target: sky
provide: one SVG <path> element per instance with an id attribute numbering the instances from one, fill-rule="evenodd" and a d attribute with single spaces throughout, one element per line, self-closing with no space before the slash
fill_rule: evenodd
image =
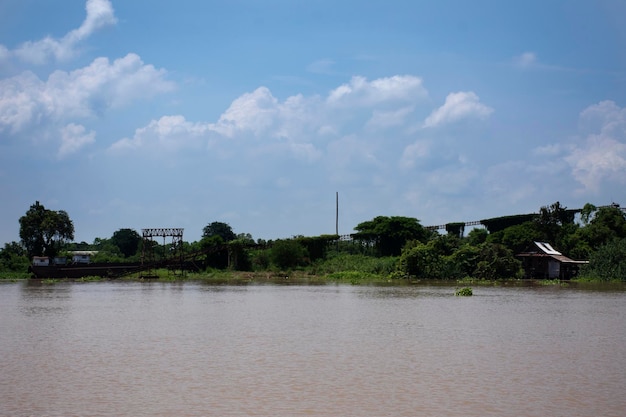
<path id="1" fill-rule="evenodd" d="M 19 219 L 37 200 L 50 210 L 65 210 L 74 223 L 76 243 L 111 237 L 119 228 L 182 227 L 185 241 L 199 241 L 204 227 L 215 221 L 228 223 L 235 233 L 250 233 L 255 240 L 334 234 L 338 200 L 338 234 L 350 234 L 358 224 L 378 216 L 409 216 L 426 226 L 534 212 L 557 201 L 568 208 L 626 202 L 626 2 L 619 0 L 434 1 L 396 0 L 175 0 L 3 0 L 0 6 L 0 244 L 19 240 Z"/>

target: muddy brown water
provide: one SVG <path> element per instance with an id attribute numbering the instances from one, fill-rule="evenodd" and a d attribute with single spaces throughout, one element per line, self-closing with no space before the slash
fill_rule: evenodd
<path id="1" fill-rule="evenodd" d="M 36 284 L 32 282 L 0 283 L 0 416 L 457 416 L 626 416 L 626 291 L 622 289 L 603 291 L 555 286 L 535 287 L 474 287 L 473 297 L 454 297 L 454 286 L 418 286 L 390 287 L 335 285 L 313 286 L 258 285 L 240 286 L 215 286 L 196 283 L 157 283 L 117 282 Z"/>

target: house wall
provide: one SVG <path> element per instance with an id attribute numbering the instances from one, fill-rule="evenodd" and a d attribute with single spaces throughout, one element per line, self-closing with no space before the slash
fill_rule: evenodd
<path id="1" fill-rule="evenodd" d="M 548 277 L 551 279 L 556 279 L 560 278 L 560 262 L 556 261 L 549 261 L 548 264 Z"/>

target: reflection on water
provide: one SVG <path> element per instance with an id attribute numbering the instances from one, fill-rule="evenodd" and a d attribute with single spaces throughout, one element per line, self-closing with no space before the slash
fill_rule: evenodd
<path id="1" fill-rule="evenodd" d="M 60 283 L 48 286 L 30 283 L 0 284 L 0 416 L 244 416 L 384 416 L 622 416 L 626 406 L 626 324 L 624 311 L 626 291 L 595 291 L 556 287 L 474 287 L 474 297 L 454 297 L 454 286 L 361 287 L 357 286 L 212 286 L 186 282 L 177 284 L 104 282 L 100 283 Z"/>

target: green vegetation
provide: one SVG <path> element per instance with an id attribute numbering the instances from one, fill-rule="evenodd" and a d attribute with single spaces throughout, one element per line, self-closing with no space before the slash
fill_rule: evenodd
<path id="1" fill-rule="evenodd" d="M 214 221 L 203 228 L 201 241 L 181 243 L 191 268 L 185 274 L 164 270 L 158 271 L 157 279 L 164 281 L 187 279 L 202 279 L 214 282 L 286 281 L 313 282 L 327 281 L 356 284 L 367 282 L 412 282 L 422 280 L 441 280 L 472 283 L 497 280 L 518 280 L 524 276 L 521 263 L 514 255 L 526 250 L 536 241 L 547 242 L 571 258 L 589 260 L 589 264 L 582 268 L 579 280 L 626 281 L 626 214 L 617 206 L 597 207 L 587 203 L 581 210 L 569 210 L 558 202 L 540 208 L 538 213 L 502 217 L 480 221 L 486 228 L 474 228 L 464 237 L 464 223 L 448 223 L 444 235 L 423 227 L 416 218 L 379 216 L 358 224 L 349 240 L 342 240 L 338 235 L 300 236 L 272 241 L 256 241 L 247 233 L 236 234 L 228 224 Z M 115 231 L 110 238 L 97 238 L 92 242 L 70 242 L 75 231 L 67 212 L 48 210 L 37 202 L 19 220 L 21 241 L 6 243 L 0 251 L 0 279 L 18 279 L 27 277 L 31 256 L 64 256 L 71 260 L 72 251 L 92 251 L 92 262 L 139 262 L 146 248 L 159 260 L 166 259 L 181 247 L 149 240 L 145 242 L 135 230 L 125 228 Z M 102 278 L 88 277 L 82 281 L 90 281 Z"/>
<path id="2" fill-rule="evenodd" d="M 472 288 L 468 287 L 466 287 L 464 288 L 459 289 L 455 292 L 455 296 L 471 296 L 473 295 L 473 291 Z"/>

